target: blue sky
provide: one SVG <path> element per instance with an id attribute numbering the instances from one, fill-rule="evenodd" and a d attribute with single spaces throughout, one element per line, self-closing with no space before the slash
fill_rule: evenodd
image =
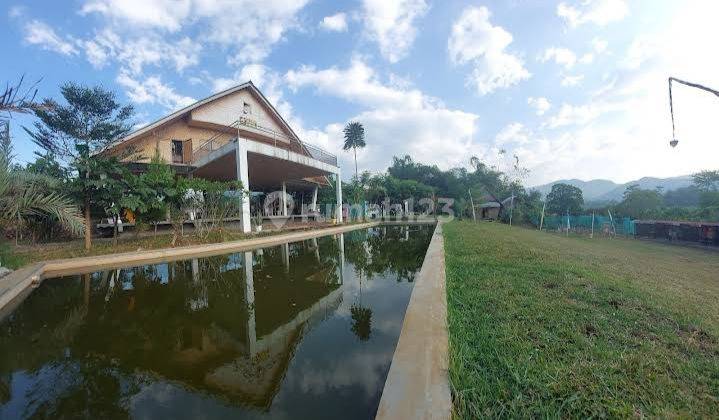
<path id="1" fill-rule="evenodd" d="M 719 36 L 714 20 L 719 13 L 719 1 L 608 0 L 529 0 L 495 1 L 367 0 L 352 2 L 320 0 L 223 1 L 219 0 L 83 0 L 63 2 L 2 0 L 4 25 L 0 37 L 6 59 L 0 69 L 0 80 L 40 79 L 40 97 L 57 97 L 59 85 L 66 81 L 103 85 L 116 91 L 120 99 L 136 106 L 138 126 L 221 89 L 252 79 L 276 106 L 302 138 L 338 154 L 345 174 L 352 173 L 352 154 L 341 151 L 341 129 L 348 120 L 359 120 L 366 126 L 368 148 L 358 153 L 360 169 L 384 171 L 394 155 L 410 154 L 417 160 L 446 168 L 466 165 L 473 154 L 502 169 L 513 154 L 531 171 L 525 183 L 533 185 L 561 178 L 603 178 L 621 182 L 640 177 L 680 175 L 718 167 L 719 99 L 705 93 L 678 87 L 675 96 L 679 147 L 671 150 L 667 144 L 671 135 L 665 79 L 671 75 L 719 88 L 719 60 L 714 42 Z M 12 128 L 20 161 L 31 160 L 33 147 L 20 127 L 32 123 L 28 116 L 15 116 Z"/>

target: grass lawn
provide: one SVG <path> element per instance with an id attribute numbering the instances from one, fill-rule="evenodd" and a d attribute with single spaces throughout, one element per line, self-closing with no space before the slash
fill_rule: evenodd
<path id="1" fill-rule="evenodd" d="M 88 252 L 84 248 L 84 241 L 80 239 L 66 242 L 48 243 L 29 245 L 12 246 L 6 243 L 0 245 L 0 253 L 4 265 L 14 269 L 32 263 L 47 260 L 101 255 L 166 248 L 171 247 L 172 234 L 166 231 L 156 235 L 146 232 L 138 236 L 130 234 L 119 237 L 117 245 L 113 245 L 111 238 L 95 238 L 92 247 Z M 246 234 L 236 230 L 226 229 L 216 232 L 212 232 L 204 238 L 192 233 L 186 233 L 174 246 L 184 246 L 233 241 L 312 229 L 313 225 L 309 226 L 298 226 L 283 230 L 278 229 L 264 230 L 260 233 Z M 328 224 L 314 226 L 318 228 L 331 227 Z"/>
<path id="2" fill-rule="evenodd" d="M 450 377 L 456 418 L 474 418 L 488 416 L 519 417 L 611 416 L 714 417 L 719 411 L 719 252 L 626 239 L 570 237 L 492 223 L 452 222 L 444 226 L 446 257 L 448 317 L 450 340 Z"/>

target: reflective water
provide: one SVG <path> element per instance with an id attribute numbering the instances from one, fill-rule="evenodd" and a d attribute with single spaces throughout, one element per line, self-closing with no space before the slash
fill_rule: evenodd
<path id="1" fill-rule="evenodd" d="M 372 418 L 375 414 L 401 327 L 416 271 L 420 268 L 431 236 L 431 227 L 395 227 L 374 228 L 246 252 L 109 271 L 45 281 L 12 315 L 0 323 L 0 418 L 49 417 L 134 418 Z"/>

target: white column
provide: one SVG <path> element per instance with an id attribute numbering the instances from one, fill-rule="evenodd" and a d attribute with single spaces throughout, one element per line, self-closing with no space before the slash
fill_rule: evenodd
<path id="1" fill-rule="evenodd" d="M 250 188 L 249 183 L 249 178 L 247 158 L 247 149 L 246 140 L 238 138 L 236 142 L 236 174 L 237 180 L 241 181 L 243 189 L 249 192 Z M 249 233 L 251 230 L 250 218 L 251 220 L 249 197 L 246 197 L 243 191 L 240 198 L 240 213 L 242 229 L 243 233 Z"/>
<path id="2" fill-rule="evenodd" d="M 338 169 L 336 176 L 336 196 L 337 200 L 336 217 L 338 223 L 343 223 L 342 204 L 342 192 L 341 175 Z"/>
<path id="3" fill-rule="evenodd" d="M 255 301 L 253 274 L 253 255 L 251 251 L 245 252 L 244 253 L 245 289 L 245 300 L 248 312 L 246 333 L 247 331 L 247 342 L 250 355 L 256 354 L 257 348 L 256 325 L 254 299 Z"/>
<path id="4" fill-rule="evenodd" d="M 290 256 L 289 243 L 286 243 L 281 245 L 281 253 L 283 261 L 283 265 L 286 273 L 287 271 L 287 274 L 290 270 Z"/>
<path id="5" fill-rule="evenodd" d="M 312 197 L 311 208 L 310 208 L 313 212 L 317 210 L 318 189 L 318 187 L 316 184 L 313 189 L 313 193 Z"/>
<path id="6" fill-rule="evenodd" d="M 312 238 L 311 241 L 312 245 L 314 249 L 315 256 L 319 264 L 321 261 L 318 244 L 317 238 Z"/>
<path id="7" fill-rule="evenodd" d="M 282 201 L 281 199 L 282 205 L 282 216 L 287 216 L 287 199 L 286 184 L 284 180 L 282 183 Z"/>
<path id="8" fill-rule="evenodd" d="M 339 235 L 338 233 L 338 238 L 340 254 L 340 265 L 339 269 L 340 271 L 339 276 L 340 280 L 340 284 L 344 284 L 344 278 L 345 258 L 344 237 L 342 233 L 340 233 Z"/>

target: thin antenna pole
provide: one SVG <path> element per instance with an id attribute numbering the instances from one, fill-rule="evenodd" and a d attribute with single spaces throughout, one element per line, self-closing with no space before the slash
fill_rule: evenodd
<path id="1" fill-rule="evenodd" d="M 471 189 L 468 189 L 468 192 L 470 197 L 470 201 L 472 208 L 472 213 L 474 222 L 476 222 L 476 213 L 475 209 L 471 192 Z"/>

